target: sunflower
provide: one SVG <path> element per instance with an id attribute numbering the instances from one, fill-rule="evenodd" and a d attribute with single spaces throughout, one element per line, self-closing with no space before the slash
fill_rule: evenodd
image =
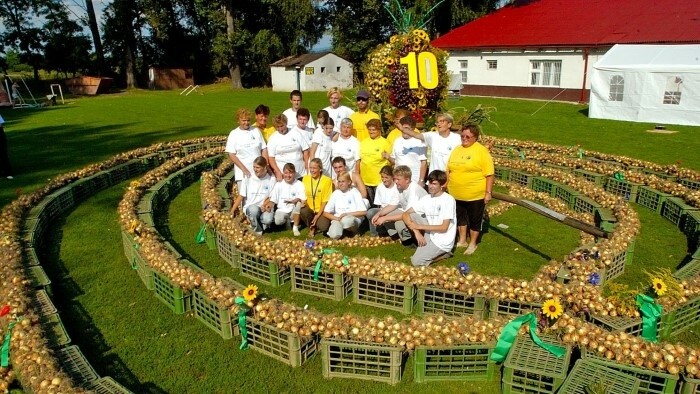
<path id="1" fill-rule="evenodd" d="M 667 290 L 667 286 L 664 282 L 664 281 L 659 278 L 653 278 L 652 281 L 652 286 L 655 292 L 658 296 L 661 296 L 665 294 Z"/>
<path id="2" fill-rule="evenodd" d="M 420 51 L 422 46 L 421 47 L 420 43 L 414 43 L 412 46 L 413 51 L 417 51 L 416 52 Z"/>
<path id="3" fill-rule="evenodd" d="M 551 319 L 555 319 L 563 314 L 563 309 L 558 299 L 548 299 L 542 307 L 542 311 L 544 315 L 545 315 Z"/>
<path id="4" fill-rule="evenodd" d="M 420 107 L 424 107 L 427 106 L 427 100 L 424 99 L 420 99 L 418 103 L 419 108 Z"/>
<path id="5" fill-rule="evenodd" d="M 381 85 L 385 85 L 389 83 L 389 78 L 387 77 L 382 77 L 380 81 Z"/>
<path id="6" fill-rule="evenodd" d="M 250 284 L 243 291 L 243 296 L 246 301 L 250 301 L 254 300 L 257 296 L 258 291 L 258 287 L 256 285 Z"/>
<path id="7" fill-rule="evenodd" d="M 409 103 L 409 107 L 408 105 L 410 111 L 415 111 L 416 107 L 416 105 L 412 103 L 410 105 Z"/>
<path id="8" fill-rule="evenodd" d="M 395 62 L 394 58 L 390 57 L 388 57 L 386 58 L 384 63 L 387 65 L 394 65 L 395 63 Z"/>
<path id="9" fill-rule="evenodd" d="M 392 43 L 392 44 L 398 41 L 399 37 L 400 36 L 395 35 L 390 37 L 390 43 Z"/>

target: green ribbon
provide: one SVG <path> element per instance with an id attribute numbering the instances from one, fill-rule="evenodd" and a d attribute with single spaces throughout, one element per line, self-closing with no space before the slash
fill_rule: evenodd
<path id="1" fill-rule="evenodd" d="M 657 323 L 663 312 L 662 305 L 656 304 L 655 299 L 648 295 L 644 294 L 639 294 L 636 298 L 636 302 L 640 309 L 642 316 L 642 321 L 643 325 L 642 330 L 642 337 L 650 342 L 657 343 Z"/>
<path id="2" fill-rule="evenodd" d="M 578 158 L 582 159 L 583 157 L 584 150 L 581 148 L 579 148 L 578 151 Z"/>
<path id="3" fill-rule="evenodd" d="M 7 332 L 2 346 L 0 349 L 0 367 L 7 368 L 9 365 L 9 354 L 11 338 L 12 330 L 15 324 L 21 320 L 21 317 L 11 322 L 8 326 Z"/>
<path id="4" fill-rule="evenodd" d="M 136 257 L 134 256 L 132 256 L 131 265 L 133 270 L 138 270 L 138 267 L 136 263 Z"/>
<path id="5" fill-rule="evenodd" d="M 329 255 L 335 253 L 339 253 L 339 251 L 335 249 L 323 249 L 315 266 L 313 280 L 317 282 L 318 280 L 322 265 L 322 261 L 323 255 Z M 348 266 L 349 264 L 349 260 L 347 256 L 343 256 L 342 262 L 344 266 Z"/>
<path id="6" fill-rule="evenodd" d="M 235 298 L 235 304 L 239 305 L 238 318 L 238 322 L 241 335 L 242 339 L 239 348 L 241 350 L 248 350 L 248 334 L 246 324 L 246 313 L 250 310 L 245 301 L 244 297 L 239 296 Z"/>
<path id="7" fill-rule="evenodd" d="M 206 239 L 206 224 L 202 224 L 195 238 L 195 240 L 197 244 L 201 244 L 205 243 Z"/>
<path id="8" fill-rule="evenodd" d="M 507 151 L 509 156 L 512 156 L 510 157 L 514 156 L 514 152 L 513 148 L 511 148 L 509 147 Z"/>
<path id="9" fill-rule="evenodd" d="M 314 271 L 313 280 L 316 282 L 318 282 L 319 278 L 319 274 L 322 266 L 322 258 L 319 258 L 316 264 Z"/>
<path id="10" fill-rule="evenodd" d="M 523 151 L 519 151 L 519 156 L 521 160 L 525 160 L 526 159 L 525 155 Z"/>
<path id="11" fill-rule="evenodd" d="M 537 323 L 537 319 L 534 312 L 516 318 L 509 322 L 502 330 L 495 348 L 490 357 L 490 359 L 496 362 L 504 362 L 514 342 L 518 332 L 523 324 L 529 323 L 529 330 L 531 339 L 539 346 L 551 353 L 558 358 L 564 357 L 566 349 L 562 347 L 545 343 L 536 335 Z"/>
<path id="12" fill-rule="evenodd" d="M 626 180 L 625 179 L 624 174 L 621 172 L 616 172 L 614 175 L 614 179 L 622 181 Z"/>

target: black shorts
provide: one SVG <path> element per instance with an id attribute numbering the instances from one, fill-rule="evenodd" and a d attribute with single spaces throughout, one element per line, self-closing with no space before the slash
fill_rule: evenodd
<path id="1" fill-rule="evenodd" d="M 483 220 L 485 211 L 485 203 L 483 199 L 478 199 L 480 200 L 468 201 L 456 200 L 456 204 L 457 226 L 466 226 L 471 230 L 482 231 Z"/>

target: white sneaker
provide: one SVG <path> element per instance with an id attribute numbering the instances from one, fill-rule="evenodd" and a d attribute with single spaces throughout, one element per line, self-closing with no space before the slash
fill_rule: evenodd
<path id="1" fill-rule="evenodd" d="M 6 179 L 10 180 L 14 179 L 14 177 L 10 175 L 11 176 L 7 176 Z"/>
<path id="2" fill-rule="evenodd" d="M 263 232 L 261 231 L 259 232 L 255 232 L 256 235 L 261 236 L 262 236 Z"/>
<path id="3" fill-rule="evenodd" d="M 295 236 L 300 236 L 301 234 L 298 228 L 299 227 L 294 226 L 292 230 L 293 230 L 294 237 Z"/>

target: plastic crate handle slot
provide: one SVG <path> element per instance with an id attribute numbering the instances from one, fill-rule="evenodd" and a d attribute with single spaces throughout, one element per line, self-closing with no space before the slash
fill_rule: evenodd
<path id="1" fill-rule="evenodd" d="M 519 330 L 523 324 L 529 323 L 529 331 L 531 339 L 539 346 L 551 353 L 558 358 L 563 357 L 566 353 L 566 349 L 562 347 L 545 343 L 536 335 L 537 325 L 537 319 L 534 312 L 520 316 L 510 321 L 503 329 L 498 339 L 495 349 L 491 355 L 490 359 L 497 362 L 504 362 L 513 344 Z"/>

